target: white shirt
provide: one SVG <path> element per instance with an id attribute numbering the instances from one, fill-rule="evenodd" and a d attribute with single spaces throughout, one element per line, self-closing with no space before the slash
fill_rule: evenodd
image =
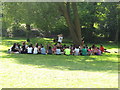
<path id="1" fill-rule="evenodd" d="M 28 50 L 27 53 L 32 53 L 32 49 L 34 49 L 32 47 L 28 47 L 27 50 Z"/>
<path id="2" fill-rule="evenodd" d="M 56 54 L 61 54 L 61 50 L 60 49 L 56 49 Z"/>
<path id="3" fill-rule="evenodd" d="M 33 53 L 33 54 L 37 54 L 38 53 L 38 49 L 39 48 L 35 47 Z"/>
<path id="4" fill-rule="evenodd" d="M 62 43 L 62 41 L 63 37 L 58 37 L 58 42 Z"/>
<path id="5" fill-rule="evenodd" d="M 80 50 L 79 51 L 79 47 L 78 50 L 76 47 L 74 50 L 74 55 L 78 55 Z"/>
<path id="6" fill-rule="evenodd" d="M 74 53 L 79 53 L 80 49 L 79 51 L 79 47 L 78 50 L 76 47 L 74 51 L 76 52 Z"/>

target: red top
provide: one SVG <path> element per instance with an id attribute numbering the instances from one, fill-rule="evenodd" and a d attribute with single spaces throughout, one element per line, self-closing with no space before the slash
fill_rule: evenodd
<path id="1" fill-rule="evenodd" d="M 104 47 L 101 46 L 100 49 L 103 53 L 104 51 Z"/>
<path id="2" fill-rule="evenodd" d="M 89 52 L 93 50 L 89 49 L 88 49 Z"/>

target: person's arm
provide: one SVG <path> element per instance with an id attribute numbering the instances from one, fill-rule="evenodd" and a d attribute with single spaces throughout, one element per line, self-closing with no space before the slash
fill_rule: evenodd
<path id="1" fill-rule="evenodd" d="M 64 49 L 64 55 L 66 53 L 66 49 Z"/>
<path id="2" fill-rule="evenodd" d="M 48 50 L 46 50 L 47 55 L 48 54 Z"/>

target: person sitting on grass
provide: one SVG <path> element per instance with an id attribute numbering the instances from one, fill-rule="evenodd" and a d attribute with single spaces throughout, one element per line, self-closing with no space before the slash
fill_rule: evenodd
<path id="1" fill-rule="evenodd" d="M 26 54 L 27 52 L 27 47 L 25 42 L 23 42 L 21 48 L 21 54 Z"/>
<path id="2" fill-rule="evenodd" d="M 66 50 L 66 45 L 63 45 L 61 48 L 61 52 L 65 53 L 64 52 L 65 48 Z"/>
<path id="3" fill-rule="evenodd" d="M 69 54 L 70 56 L 70 51 L 71 51 L 69 47 L 68 45 L 64 51 L 64 54 L 68 56 Z"/>
<path id="4" fill-rule="evenodd" d="M 107 49 L 105 49 L 103 45 L 100 45 L 100 47 L 101 53 L 105 52 L 109 53 L 111 52 L 107 51 Z"/>
<path id="5" fill-rule="evenodd" d="M 36 42 L 35 47 L 37 47 L 38 49 L 39 44 L 37 43 Z"/>
<path id="6" fill-rule="evenodd" d="M 53 54 L 55 54 L 56 50 L 57 49 L 56 44 L 54 44 L 52 50 Z"/>
<path id="7" fill-rule="evenodd" d="M 76 46 L 76 47 L 73 52 L 74 52 L 74 55 L 80 55 L 80 51 L 79 46 Z"/>
<path id="8" fill-rule="evenodd" d="M 97 52 L 97 47 L 94 45 L 92 45 L 91 49 L 92 47 L 92 55 L 95 55 Z"/>
<path id="9" fill-rule="evenodd" d="M 83 56 L 86 56 L 87 54 L 87 49 L 85 47 L 84 45 L 81 51 Z"/>
<path id="10" fill-rule="evenodd" d="M 27 49 L 27 54 L 32 54 L 33 52 L 33 48 L 32 44 L 30 44 Z"/>
<path id="11" fill-rule="evenodd" d="M 52 51 L 51 45 L 50 47 L 49 45 L 47 52 L 47 54 L 52 55 L 53 52 Z"/>
<path id="12" fill-rule="evenodd" d="M 95 55 L 96 55 L 98 51 L 97 48 L 98 47 L 94 47 L 92 50 L 92 54 Z"/>
<path id="13" fill-rule="evenodd" d="M 43 45 L 41 48 L 41 53 L 42 55 L 46 55 L 46 50 Z"/>
<path id="14" fill-rule="evenodd" d="M 104 52 L 104 49 L 103 45 L 100 45 L 101 54 L 102 53 Z"/>
<path id="15" fill-rule="evenodd" d="M 96 55 L 101 55 L 101 51 L 97 46 L 97 51 Z"/>
<path id="16" fill-rule="evenodd" d="M 92 55 L 92 51 L 90 46 L 87 50 L 88 54 L 88 55 Z"/>
<path id="17" fill-rule="evenodd" d="M 71 49 L 70 54 L 73 55 L 74 49 L 73 45 L 70 45 L 70 51 Z"/>
<path id="18" fill-rule="evenodd" d="M 36 42 L 36 45 L 33 50 L 33 54 L 38 54 L 38 44 Z"/>
<path id="19" fill-rule="evenodd" d="M 14 43 L 10 50 L 10 53 L 19 53 L 19 48 L 16 47 L 18 47 L 16 43 Z"/>
<path id="20" fill-rule="evenodd" d="M 19 51 L 20 52 L 21 45 L 18 43 L 17 42 L 16 47 Z"/>
<path id="21" fill-rule="evenodd" d="M 61 51 L 60 47 L 57 47 L 55 54 L 57 55 L 61 55 Z"/>
<path id="22" fill-rule="evenodd" d="M 89 48 L 87 44 L 86 43 L 85 47 L 87 50 Z"/>

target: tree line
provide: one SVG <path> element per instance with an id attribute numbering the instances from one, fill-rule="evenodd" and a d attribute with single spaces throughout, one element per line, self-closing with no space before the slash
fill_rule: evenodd
<path id="1" fill-rule="evenodd" d="M 120 5 L 116 2 L 61 2 L 57 3 L 53 2 L 10 2 L 4 2 L 2 6 L 2 32 L 3 36 L 8 36 L 12 35 L 15 37 L 19 36 L 28 38 L 36 31 L 35 35 L 37 35 L 33 37 L 40 36 L 46 37 L 49 36 L 56 35 L 62 33 L 63 33 L 64 37 L 72 39 L 73 43 L 76 44 L 82 44 L 83 37 L 85 41 L 90 43 L 94 42 L 98 42 L 105 41 L 109 40 L 117 42 L 118 40 L 120 20 Z"/>

